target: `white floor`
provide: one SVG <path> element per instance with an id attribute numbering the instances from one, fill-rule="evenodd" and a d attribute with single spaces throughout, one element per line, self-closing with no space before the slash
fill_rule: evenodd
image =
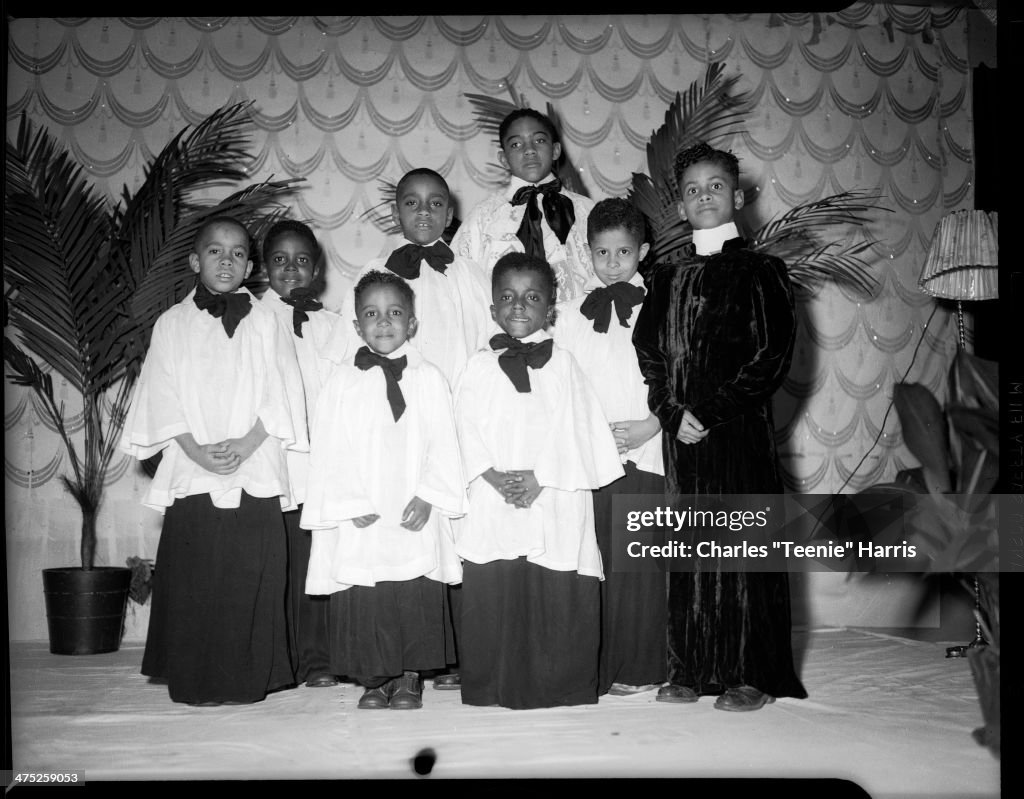
<path id="1" fill-rule="evenodd" d="M 654 693 L 604 698 L 594 706 L 524 711 L 463 706 L 457 693 L 426 689 L 422 711 L 360 711 L 354 707 L 362 690 L 351 684 L 319 689 L 301 687 L 276 693 L 256 705 L 195 708 L 170 702 L 165 687 L 139 674 L 143 646 L 129 643 L 116 653 L 78 657 L 51 655 L 45 642 L 10 644 L 13 754 L 14 771 L 80 771 L 88 783 L 165 780 L 325 780 L 418 778 L 415 764 L 431 763 L 430 778 L 835 778 L 851 781 L 873 797 L 999 797 L 999 761 L 972 739 L 971 730 L 983 723 L 967 660 L 944 658 L 945 643 L 913 640 L 864 631 L 832 629 L 794 633 L 808 700 L 782 699 L 753 714 L 714 711 L 710 697 L 688 707 L 654 702 Z"/>

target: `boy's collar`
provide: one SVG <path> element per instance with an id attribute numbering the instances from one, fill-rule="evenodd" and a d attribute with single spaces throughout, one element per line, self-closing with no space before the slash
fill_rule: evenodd
<path id="1" fill-rule="evenodd" d="M 537 183 L 533 183 L 524 180 L 512 174 L 507 190 L 509 198 L 519 189 L 526 186 L 542 185 L 555 180 L 555 176 L 553 172 L 547 175 L 543 180 Z"/>
<path id="2" fill-rule="evenodd" d="M 518 339 L 524 343 L 530 344 L 538 342 L 551 338 L 551 335 L 545 330 L 542 328 L 521 339 Z"/>
<path id="3" fill-rule="evenodd" d="M 414 350 L 409 340 L 406 340 L 400 347 L 388 354 L 377 353 L 364 341 L 362 345 L 375 354 L 388 359 L 396 359 L 408 354 Z"/>
<path id="4" fill-rule="evenodd" d="M 697 255 L 705 256 L 719 253 L 727 240 L 741 237 L 735 223 L 730 221 L 714 228 L 701 230 L 693 229 L 692 239 Z"/>
<path id="5" fill-rule="evenodd" d="M 395 247 L 395 250 L 407 245 L 420 246 L 427 248 L 432 246 L 438 242 L 443 242 L 443 238 L 440 237 L 435 240 L 423 245 L 414 242 L 403 236 L 402 243 Z"/>
<path id="6" fill-rule="evenodd" d="M 584 284 L 583 291 L 587 293 L 599 288 L 607 286 L 597 275 L 591 275 Z M 638 270 L 627 282 L 636 286 L 644 287 L 643 279 Z"/>

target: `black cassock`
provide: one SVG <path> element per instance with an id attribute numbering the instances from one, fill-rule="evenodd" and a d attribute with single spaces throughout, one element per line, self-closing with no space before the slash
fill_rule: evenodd
<path id="1" fill-rule="evenodd" d="M 633 338 L 643 376 L 649 388 L 649 407 L 662 421 L 667 495 L 782 494 L 770 399 L 783 382 L 790 366 L 796 330 L 793 293 L 783 260 L 750 250 L 739 237 L 726 242 L 721 253 L 655 267 L 649 279 L 648 293 L 635 325 Z M 793 666 L 788 574 L 782 572 L 742 573 L 716 559 L 703 558 L 693 572 L 674 572 L 669 575 L 668 679 L 673 684 L 691 687 L 699 694 L 718 694 L 731 687 L 748 684 L 773 696 L 807 697 Z M 687 445 L 674 438 L 686 408 L 711 432 L 699 443 Z"/>

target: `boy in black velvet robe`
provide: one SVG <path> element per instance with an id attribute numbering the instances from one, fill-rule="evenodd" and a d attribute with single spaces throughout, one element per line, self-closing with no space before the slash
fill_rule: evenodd
<path id="1" fill-rule="evenodd" d="M 649 405 L 662 424 L 668 496 L 784 493 L 774 440 L 771 397 L 783 382 L 790 365 L 796 329 L 793 294 L 782 260 L 747 249 L 732 219 L 745 200 L 738 186 L 738 159 L 702 143 L 680 152 L 674 165 L 682 197 L 677 210 L 693 227 L 694 254 L 679 264 L 659 265 L 651 273 L 649 289 L 635 325 L 633 340 L 649 394 Z M 807 697 L 793 666 L 788 574 L 775 572 L 745 573 L 712 558 L 703 558 L 691 572 L 669 574 L 668 684 L 659 689 L 658 702 L 695 703 L 701 695 L 718 695 L 715 709 L 751 712 L 780 696 Z"/>

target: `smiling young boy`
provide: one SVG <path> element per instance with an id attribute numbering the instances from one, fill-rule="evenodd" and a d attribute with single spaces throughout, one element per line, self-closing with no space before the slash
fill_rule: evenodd
<path id="1" fill-rule="evenodd" d="M 310 480 L 300 524 L 314 533 L 305 590 L 311 594 L 331 595 L 330 663 L 332 673 L 348 675 L 364 686 L 360 709 L 414 709 L 422 706 L 421 672 L 444 669 L 454 658 L 451 621 L 444 587 L 461 581 L 461 564 L 455 551 L 450 519 L 464 513 L 465 488 L 448 383 L 438 368 L 424 359 L 409 339 L 419 332 L 413 293 L 408 284 L 390 271 L 369 271 L 354 286 L 355 329 L 364 344 L 349 361 L 337 366 L 321 393 L 311 429 Z"/>
<path id="2" fill-rule="evenodd" d="M 597 663 L 600 625 L 599 582 L 604 576 L 595 534 L 590 492 L 623 475 L 615 442 L 593 391 L 571 354 L 557 346 L 545 329 L 554 314 L 555 273 L 543 259 L 513 252 L 500 258 L 492 273 L 492 316 L 501 332 L 490 339 L 491 348 L 472 357 L 456 389 L 456 419 L 469 490 L 469 511 L 455 525 L 457 553 L 463 558 L 462 638 L 459 649 L 464 704 L 530 708 L 592 703 L 597 701 Z"/>
<path id="3" fill-rule="evenodd" d="M 555 126 L 546 115 L 529 108 L 520 108 L 508 114 L 499 127 L 499 161 L 511 174 L 510 185 L 488 197 L 472 209 L 460 226 L 452 241 L 453 251 L 478 264 L 489 275 L 498 259 L 509 252 L 522 252 L 545 260 L 554 268 L 559 301 L 574 298 L 582 292 L 583 286 L 593 273 L 589 250 L 585 238 L 587 216 L 594 203 L 588 198 L 565 189 L 553 171 L 563 151 Z"/>
<path id="4" fill-rule="evenodd" d="M 166 679 L 171 700 L 197 705 L 258 702 L 269 691 L 292 683 L 285 609 L 287 549 L 282 511 L 294 508 L 284 449 L 307 449 L 302 383 L 293 351 L 273 313 L 240 285 L 251 272 L 248 230 L 232 217 L 215 217 L 204 224 L 196 236 L 188 264 L 198 276 L 195 290 L 158 318 L 124 426 L 120 447 L 141 460 L 163 452 L 144 502 L 165 514 L 158 548 L 159 576 L 154 580 L 151 617 L 141 673 Z"/>
<path id="5" fill-rule="evenodd" d="M 674 166 L 681 195 L 677 210 L 693 227 L 694 254 L 679 264 L 662 264 L 652 273 L 650 287 L 635 325 L 633 339 L 649 393 L 649 405 L 660 420 L 664 434 L 666 483 L 669 496 L 784 493 L 776 453 L 771 398 L 788 373 L 796 331 L 794 300 L 785 265 L 780 259 L 747 249 L 733 220 L 744 201 L 736 156 L 701 143 L 679 153 Z M 755 711 L 780 696 L 807 697 L 793 666 L 788 575 L 784 573 L 745 573 L 723 562 L 707 558 L 694 573 L 669 573 L 669 684 L 659 689 L 658 701 L 692 704 L 702 695 L 719 695 L 714 708 L 729 711 Z"/>
<path id="6" fill-rule="evenodd" d="M 324 349 L 337 318 L 336 314 L 324 308 L 317 298 L 322 279 L 320 268 L 320 247 L 312 230 L 301 221 L 286 219 L 273 224 L 264 237 L 262 252 L 269 283 L 261 302 L 278 316 L 288 342 L 293 346 L 301 374 L 305 401 L 307 428 L 321 388 L 333 365 L 318 354 Z M 329 670 L 328 635 L 328 602 L 326 597 L 306 595 L 305 586 L 311 541 L 310 531 L 301 529 L 299 522 L 308 476 L 308 452 L 287 451 L 288 470 L 297 508 L 284 513 L 288 542 L 289 577 L 286 608 L 297 682 L 310 687 L 330 687 L 339 681 Z"/>
<path id="7" fill-rule="evenodd" d="M 584 296 L 559 304 L 553 334 L 556 342 L 573 354 L 593 386 L 616 441 L 626 475 L 594 493 L 596 533 L 605 569 L 605 579 L 601 586 L 601 642 L 599 694 L 626 695 L 653 688 L 665 681 L 666 584 L 663 572 L 615 572 L 612 567 L 613 524 L 612 503 L 615 495 L 648 495 L 659 498 L 665 493 L 659 420 L 647 407 L 647 392 L 632 341 L 633 325 L 646 292 L 637 269 L 650 248 L 645 241 L 646 225 L 642 213 L 626 199 L 612 198 L 597 202 L 586 221 L 595 275 L 584 287 Z"/>
<path id="8" fill-rule="evenodd" d="M 373 259 L 356 275 L 355 282 L 368 272 L 382 270 L 392 272 L 406 281 L 415 293 L 418 319 L 416 346 L 425 358 L 439 367 L 452 387 L 472 353 L 484 346 L 490 323 L 487 311 L 490 295 L 488 282 L 477 265 L 455 255 L 441 237 L 452 220 L 454 211 L 448 186 L 443 177 L 432 169 L 418 168 L 406 173 L 396 186 L 393 219 L 401 228 L 405 243 L 385 258 Z M 339 312 L 341 320 L 325 351 L 328 357 L 339 363 L 350 357 L 361 344 L 350 322 L 356 318 L 352 303 L 353 295 L 349 291 Z"/>

